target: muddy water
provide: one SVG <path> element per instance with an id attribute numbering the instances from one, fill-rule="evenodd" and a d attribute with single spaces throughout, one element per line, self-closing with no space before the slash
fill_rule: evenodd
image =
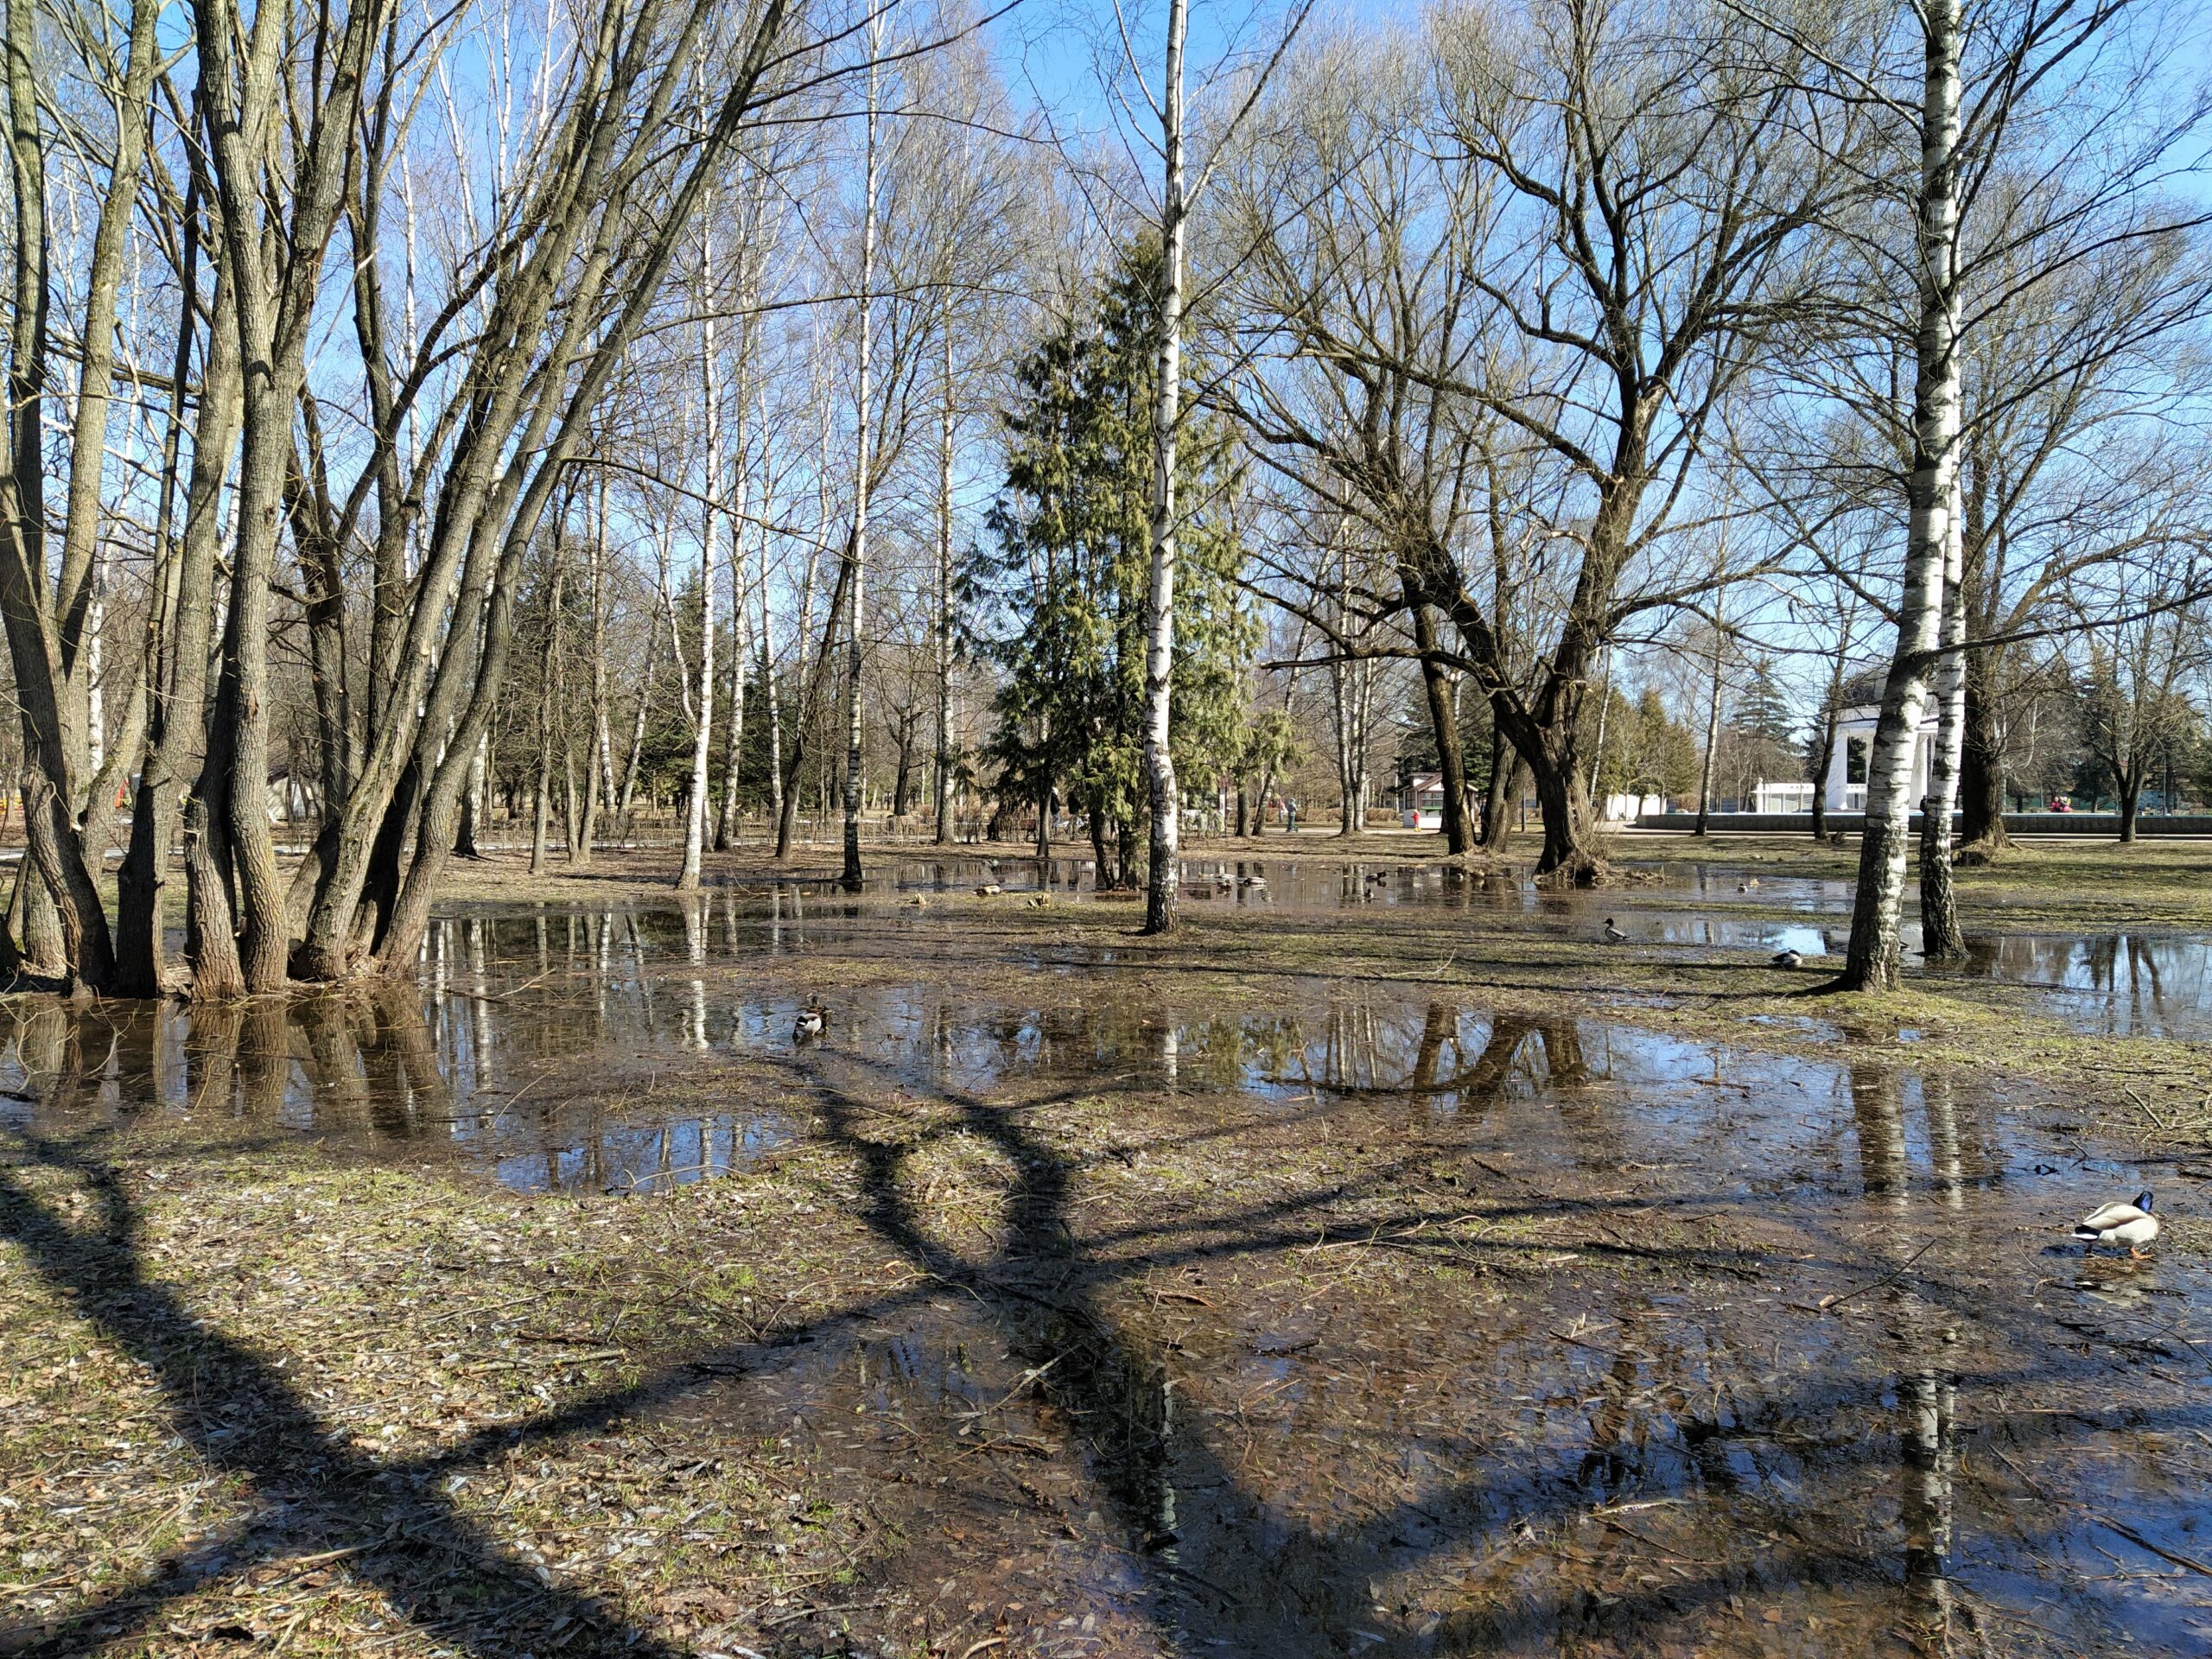
<path id="1" fill-rule="evenodd" d="M 1545 893 L 1519 876 L 1402 863 L 1351 863 L 1262 854 L 1255 857 L 1185 861 L 1183 893 L 1192 905 L 1312 911 L 1408 907 L 1462 910 L 1493 925 L 1529 929 L 1541 936 L 1598 941 L 1609 916 L 1634 943 L 1676 947 L 1721 960 L 1795 950 L 1808 957 L 1840 957 L 1847 943 L 1853 885 L 1847 880 L 1679 866 L 1646 872 L 1653 886 L 1602 894 Z M 1966 962 L 1938 971 L 2015 983 L 2036 993 L 2034 1006 L 2084 1034 L 2212 1040 L 2212 939 L 2200 934 L 2129 932 L 2085 936 L 1974 932 Z M 871 875 L 863 897 L 874 900 L 999 886 L 1009 895 L 1047 893 L 1058 903 L 1094 898 L 1095 871 L 1089 859 L 998 860 L 953 857 L 887 861 Z M 843 897 L 827 885 L 791 885 L 749 897 L 762 903 L 835 907 Z M 1920 944 L 1917 921 L 1907 921 L 1901 938 L 1910 966 Z"/>
<path id="2" fill-rule="evenodd" d="M 2212 1652 L 2212 1276 L 2185 1250 L 2085 1261 L 2056 1230 L 2094 1203 L 2154 1185 L 2164 1213 L 2192 1224 L 2206 1188 L 2177 1168 L 2103 1156 L 2050 1107 L 1987 1097 L 1889 1064 L 1748 1056 L 1575 1015 L 1513 1020 L 1414 989 L 1296 988 L 1254 1007 L 1173 983 L 1131 988 L 1042 971 L 985 997 L 927 968 L 927 930 L 915 927 L 913 976 L 836 998 L 824 1039 L 797 1041 L 773 961 L 837 951 L 843 906 L 797 890 L 676 911 L 457 916 L 434 934 L 419 994 L 198 1014 L 47 1008 L 16 1029 L 7 1112 L 232 1115 L 394 1155 L 466 1159 L 519 1185 L 639 1192 L 734 1170 L 774 1147 L 825 1149 L 850 1177 L 849 1219 L 922 1289 L 700 1379 L 655 1429 L 700 1446 L 779 1441 L 804 1455 L 832 1499 L 870 1517 L 869 1544 L 832 1618 L 732 1636 L 757 1652 L 1181 1655 Z"/>
<path id="3" fill-rule="evenodd" d="M 1069 1149 L 1046 1080 L 980 1094 L 948 1081 L 918 1124 L 888 1124 L 867 1104 L 911 1069 L 864 1039 L 808 1054 L 829 1129 L 862 1160 L 869 1224 L 946 1294 L 782 1362 L 681 1415 L 696 1429 L 797 1445 L 893 1516 L 913 1541 L 889 1549 L 868 1582 L 944 1586 L 894 1602 L 888 1630 L 998 1630 L 1014 1650 L 1252 1654 L 2080 1652 L 2116 1644 L 2171 1654 L 2212 1650 L 2205 1578 L 2171 1559 L 2212 1557 L 2205 1274 L 2191 1261 L 2086 1262 L 2050 1244 L 2053 1222 L 2139 1175 L 1982 1101 L 1884 1066 L 1829 1068 L 1719 1052 L 1587 1020 L 1494 1021 L 1459 1008 L 1336 1001 L 1268 1062 L 1269 1092 L 1171 1093 L 1188 1049 L 1160 1038 L 1152 1076 L 1114 1093 L 1111 1152 Z M 981 1232 L 962 1219 L 976 1192 L 912 1166 L 957 1138 L 993 1214 Z M 2199 1188 L 2161 1170 L 2169 1209 L 2187 1210 Z"/>

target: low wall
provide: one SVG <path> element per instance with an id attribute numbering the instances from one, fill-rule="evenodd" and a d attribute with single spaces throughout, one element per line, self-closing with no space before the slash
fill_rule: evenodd
<path id="1" fill-rule="evenodd" d="M 2012 836 L 2055 836 L 2117 837 L 2121 824 L 2118 814 L 2107 812 L 2043 813 L 2005 814 L 2005 830 Z M 1810 813 L 1714 813 L 1707 821 L 1711 833 L 1810 834 Z M 2212 836 L 2212 814 L 2176 815 L 2143 814 L 2136 820 L 2139 836 Z M 1695 830 L 1696 816 L 1687 811 L 1640 815 L 1631 828 L 1687 834 Z M 1863 813 L 1832 811 L 1825 816 L 1829 830 L 1856 834 L 1864 828 Z M 1922 815 L 1911 815 L 1916 830 Z"/>

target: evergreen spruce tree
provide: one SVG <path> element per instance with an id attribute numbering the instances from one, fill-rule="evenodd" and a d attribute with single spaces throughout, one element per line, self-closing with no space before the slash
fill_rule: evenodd
<path id="1" fill-rule="evenodd" d="M 997 765 L 1001 798 L 1046 804 L 1055 795 L 1088 820 L 1101 887 L 1132 880 L 1143 805 L 1141 763 L 1152 411 L 1160 257 L 1157 240 L 1137 241 L 1096 296 L 1095 313 L 1064 320 L 1037 342 L 1014 372 L 1015 399 L 1007 413 L 1007 474 L 987 522 L 992 545 L 975 555 L 973 584 L 993 596 L 999 625 L 990 648 L 1006 671 L 986 758 Z M 1259 632 L 1235 584 L 1242 548 L 1227 510 L 1234 487 L 1226 434 L 1212 423 L 1186 423 L 1178 467 L 1178 495 L 1184 503 L 1172 687 L 1174 755 L 1179 776 L 1210 779 L 1236 765 L 1246 731 L 1248 666 Z"/>

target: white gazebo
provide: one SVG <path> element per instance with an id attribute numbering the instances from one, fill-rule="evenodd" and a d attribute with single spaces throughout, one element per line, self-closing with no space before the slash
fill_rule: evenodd
<path id="1" fill-rule="evenodd" d="M 1866 804 L 1866 772 L 1879 713 L 1878 704 L 1861 704 L 1842 709 L 1838 719 L 1836 744 L 1822 785 L 1824 804 L 1829 811 L 1863 812 Z M 1923 717 L 1915 741 L 1911 779 L 1906 798 L 1916 804 L 1927 792 L 1929 761 L 1938 728 L 1938 717 L 1932 706 Z"/>

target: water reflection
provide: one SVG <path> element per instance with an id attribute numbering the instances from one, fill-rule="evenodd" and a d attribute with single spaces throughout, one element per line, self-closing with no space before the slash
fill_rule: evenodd
<path id="1" fill-rule="evenodd" d="M 204 1007 L 174 1004 L 16 1004 L 0 1064 L 13 1121 L 28 1124 L 35 1111 L 78 1123 L 89 1117 L 124 1124 L 152 1113 L 285 1130 L 405 1158 L 456 1157 L 524 1189 L 627 1191 L 737 1169 L 788 1138 L 788 1128 L 772 1112 L 706 1110 L 679 1096 L 661 1106 L 604 1088 L 563 1089 L 548 1058 L 572 1056 L 571 1045 L 531 1027 L 491 995 L 451 984 L 438 996 L 433 979 L 429 1001 L 407 988 Z M 696 996 L 681 1005 L 673 1028 L 679 1041 L 695 1042 L 701 1003 Z"/>
<path id="2" fill-rule="evenodd" d="M 1298 985 L 1262 1004 L 1200 1005 L 1188 991 L 1038 975 L 983 990 L 899 968 L 893 983 L 846 983 L 824 1042 L 794 1050 L 788 997 L 731 992 L 718 963 L 830 943 L 823 896 L 797 889 L 674 908 L 465 913 L 433 930 L 418 987 L 200 1010 L 20 1002 L 7 1053 L 15 1115 L 175 1116 L 328 1135 L 409 1157 L 444 1150 L 525 1187 L 649 1192 L 746 1164 L 800 1133 L 850 1175 L 853 1201 L 805 1225 L 921 1289 L 822 1339 L 764 1352 L 700 1406 L 717 1443 L 798 1440 L 839 1495 L 887 1517 L 868 1582 L 960 1585 L 985 1605 L 1121 1617 L 1102 1652 L 1866 1652 L 1979 1632 L 1992 1605 L 2031 1611 L 2062 1652 L 2130 1637 L 2149 1651 L 2190 1651 L 2196 1614 L 2171 1586 L 2097 1560 L 2082 1515 L 2008 1484 L 2015 1461 L 2055 1490 L 2124 1491 L 2132 1527 L 2195 1560 L 2206 1507 L 2193 1447 L 2212 1427 L 2193 1321 L 2208 1290 L 2192 1259 L 2098 1263 L 2085 1287 L 2054 1277 L 2031 1243 L 2036 1217 L 2080 1214 L 2079 1188 L 2120 1179 L 1986 1096 L 1855 1053 L 1840 1065 L 1722 1050 L 1558 1010 L 1499 1014 L 1425 987 Z"/>

